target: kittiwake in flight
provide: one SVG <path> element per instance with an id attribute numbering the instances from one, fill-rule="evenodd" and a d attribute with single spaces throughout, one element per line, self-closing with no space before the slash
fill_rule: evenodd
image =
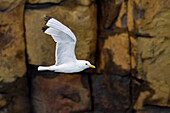
<path id="1" fill-rule="evenodd" d="M 47 15 L 44 19 L 46 22 L 46 26 L 42 28 L 43 32 L 49 35 L 53 38 L 56 43 L 55 58 L 55 64 L 51 66 L 40 66 L 38 67 L 38 71 L 43 71 L 47 70 L 57 72 L 70 73 L 74 73 L 82 71 L 88 68 L 94 68 L 96 67 L 89 62 L 90 61 L 82 60 L 77 60 L 75 54 L 75 50 L 76 38 L 73 32 L 67 27 L 61 23 L 57 20 L 48 16 Z"/>

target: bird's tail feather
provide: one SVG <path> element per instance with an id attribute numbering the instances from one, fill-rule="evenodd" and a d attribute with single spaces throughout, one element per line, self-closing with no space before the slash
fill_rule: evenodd
<path id="1" fill-rule="evenodd" d="M 46 71 L 44 70 L 54 71 L 56 67 L 56 65 L 51 65 L 53 66 L 40 66 L 38 67 L 38 71 Z"/>
<path id="2" fill-rule="evenodd" d="M 38 71 L 42 71 L 49 70 L 49 67 L 41 66 L 39 66 L 38 69 Z"/>

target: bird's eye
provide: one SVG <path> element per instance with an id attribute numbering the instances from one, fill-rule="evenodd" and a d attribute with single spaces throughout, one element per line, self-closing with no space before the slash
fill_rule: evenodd
<path id="1" fill-rule="evenodd" d="M 85 65 L 88 65 L 86 62 Z"/>

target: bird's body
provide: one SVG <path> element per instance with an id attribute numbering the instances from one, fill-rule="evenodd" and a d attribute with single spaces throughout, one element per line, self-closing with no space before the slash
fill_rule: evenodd
<path id="1" fill-rule="evenodd" d="M 79 60 L 75 61 L 77 62 L 70 62 L 59 65 L 55 65 L 44 67 L 46 66 L 39 66 L 38 70 L 40 71 L 44 71 L 47 70 L 57 72 L 70 73 L 74 73 L 79 72 L 84 70 L 84 69 L 81 64 Z"/>
<path id="2" fill-rule="evenodd" d="M 71 73 L 79 72 L 85 70 L 83 69 L 91 68 L 95 68 L 95 66 L 91 65 L 90 62 L 83 60 L 77 60 L 75 54 L 75 50 L 76 38 L 72 31 L 64 25 L 55 19 L 47 16 L 46 18 L 45 16 L 46 25 L 43 29 L 44 33 L 45 33 L 52 36 L 52 37 L 56 43 L 55 61 L 56 61 L 55 65 L 49 66 L 40 66 L 38 67 L 38 71 L 43 71 L 47 70 L 56 72 Z"/>

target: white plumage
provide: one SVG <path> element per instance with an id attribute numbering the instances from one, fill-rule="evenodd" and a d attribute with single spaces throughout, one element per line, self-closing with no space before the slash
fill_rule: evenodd
<path id="1" fill-rule="evenodd" d="M 84 69 L 91 68 L 95 68 L 95 66 L 91 65 L 89 61 L 81 60 L 77 60 L 75 54 L 75 50 L 76 38 L 73 32 L 67 27 L 61 23 L 57 20 L 53 18 L 47 16 L 45 17 L 46 25 L 47 26 L 43 27 L 44 34 L 45 33 L 52 36 L 52 37 L 56 43 L 55 60 L 55 65 L 49 66 L 40 66 L 38 67 L 38 71 L 44 71 L 46 70 L 58 72 L 71 73 L 83 71 Z"/>

